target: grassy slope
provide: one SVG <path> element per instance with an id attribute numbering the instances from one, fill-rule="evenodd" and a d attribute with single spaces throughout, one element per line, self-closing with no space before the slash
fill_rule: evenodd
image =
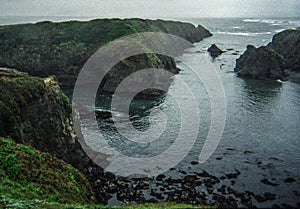
<path id="1" fill-rule="evenodd" d="M 90 186 L 87 180 L 81 173 L 65 162 L 57 159 L 48 154 L 36 150 L 28 146 L 14 143 L 12 139 L 8 138 L 0 138 L 0 189 L 1 199 L 0 197 L 1 206 L 5 205 L 5 202 L 9 203 L 15 199 L 26 201 L 41 200 L 49 202 L 69 203 L 70 204 L 76 203 L 83 204 L 91 203 L 93 194 Z"/>
<path id="2" fill-rule="evenodd" d="M 86 209 L 99 208 L 133 208 L 137 209 L 152 208 L 213 208 L 204 206 L 172 203 L 166 203 L 135 205 L 131 205 L 119 207 L 112 207 L 100 205 L 94 205 L 92 198 L 93 194 L 88 182 L 82 174 L 71 166 L 63 161 L 57 159 L 48 154 L 36 150 L 31 147 L 15 143 L 12 139 L 0 137 L 0 208 L 49 208 L 53 209 L 60 208 L 82 208 Z"/>

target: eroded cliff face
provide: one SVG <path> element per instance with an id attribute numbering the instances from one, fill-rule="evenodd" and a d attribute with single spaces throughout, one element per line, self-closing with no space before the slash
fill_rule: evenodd
<path id="1" fill-rule="evenodd" d="M 257 48 L 253 46 L 248 46 L 244 54 L 240 56 L 240 58 L 236 60 L 236 66 L 234 70 L 239 76 L 246 77 L 262 79 L 269 79 L 273 80 L 280 79 L 284 80 L 288 79 L 292 81 L 300 83 L 300 28 L 293 30 L 286 30 L 275 35 L 273 37 L 272 41 L 268 45 Z"/>
<path id="2" fill-rule="evenodd" d="M 11 69 L 0 68 L 0 136 L 5 137 L 10 137 L 19 143 L 30 145 L 39 150 L 46 152 L 79 168 L 83 168 L 89 164 L 90 160 L 86 155 L 77 139 L 73 126 L 72 117 L 72 107 L 70 101 L 62 92 L 54 76 L 43 79 L 36 77 L 29 76 L 28 74 L 19 72 Z"/>
<path id="3" fill-rule="evenodd" d="M 154 20 L 128 19 L 123 20 L 119 19 L 103 19 L 101 20 L 94 20 L 87 22 L 80 22 L 74 21 L 58 23 L 46 22 L 42 22 L 35 24 L 29 24 L 5 26 L 0 26 L 0 66 L 5 67 L 10 67 L 28 73 L 33 76 L 46 77 L 52 75 L 56 76 L 61 87 L 65 90 L 69 90 L 73 89 L 74 84 L 81 69 L 90 56 L 94 54 L 100 47 L 114 40 L 123 36 L 140 32 L 160 32 L 172 34 L 193 42 L 196 42 L 212 35 L 210 32 L 201 26 L 196 27 L 189 23 L 184 23 L 172 21 Z M 115 66 L 112 70 L 118 70 L 117 74 L 110 73 L 106 79 L 107 83 L 101 91 L 111 94 L 113 90 L 108 84 L 121 80 L 127 74 L 143 67 L 152 68 L 164 68 L 174 73 L 178 72 L 173 59 L 169 57 L 159 56 L 153 54 L 151 59 L 145 54 L 141 63 L 141 56 L 132 57 Z"/>

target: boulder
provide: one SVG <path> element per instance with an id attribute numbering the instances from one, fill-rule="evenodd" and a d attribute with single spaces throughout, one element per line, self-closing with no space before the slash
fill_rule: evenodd
<path id="1" fill-rule="evenodd" d="M 213 44 L 208 48 L 207 52 L 208 51 L 213 58 L 214 58 L 222 54 L 223 52 L 217 45 Z"/>
<path id="2" fill-rule="evenodd" d="M 287 79 L 293 82 L 300 83 L 300 28 L 294 29 L 286 30 L 274 35 L 272 41 L 268 45 L 257 48 L 253 46 L 248 46 L 246 51 L 236 61 L 236 66 L 234 70 L 239 76 L 246 77 L 256 78 L 261 79 L 270 79 L 275 80 L 280 79 L 284 80 Z"/>
<path id="3" fill-rule="evenodd" d="M 286 76 L 284 71 L 285 69 L 285 61 L 283 57 L 275 51 L 268 46 L 264 46 L 257 48 L 251 45 L 248 45 L 246 50 L 244 54 L 239 57 L 236 61 L 236 66 L 234 70 L 238 75 L 238 76 L 247 77 L 258 79 L 270 79 L 274 80 L 281 79 L 285 79 Z"/>

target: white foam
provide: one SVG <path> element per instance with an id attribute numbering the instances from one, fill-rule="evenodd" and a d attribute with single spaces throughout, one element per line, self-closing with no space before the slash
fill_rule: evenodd
<path id="1" fill-rule="evenodd" d="M 252 23 L 260 22 L 262 20 L 258 19 L 244 19 L 243 22 L 254 22 Z"/>
<path id="2" fill-rule="evenodd" d="M 253 36 L 264 35 L 268 35 L 273 33 L 269 32 L 265 32 L 257 33 L 241 32 L 231 32 L 217 31 L 219 32 L 215 32 L 215 34 L 229 35 L 242 36 Z"/>

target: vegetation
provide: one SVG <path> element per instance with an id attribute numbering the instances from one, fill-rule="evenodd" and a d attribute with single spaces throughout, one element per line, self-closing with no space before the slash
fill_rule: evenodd
<path id="1" fill-rule="evenodd" d="M 85 204 L 92 203 L 92 198 L 93 194 L 90 186 L 87 180 L 81 173 L 65 162 L 57 159 L 48 154 L 43 153 L 28 146 L 17 144 L 10 138 L 0 138 L 0 199 L 1 205 L 15 203 L 19 200 L 21 200 L 26 204 L 30 202 L 40 204 L 43 202 L 51 202 L 75 204 Z"/>

